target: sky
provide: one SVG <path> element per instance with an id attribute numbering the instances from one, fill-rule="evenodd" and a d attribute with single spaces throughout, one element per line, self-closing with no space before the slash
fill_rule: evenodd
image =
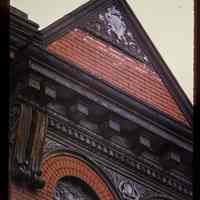
<path id="1" fill-rule="evenodd" d="M 147 0 L 126 0 L 139 20 L 145 30 L 151 39 L 165 61 L 191 102 L 193 102 L 193 35 L 194 29 L 193 6 L 193 0 L 170 0 L 166 1 L 160 0 L 155 0 L 151 1 Z M 9 4 L 27 13 L 29 18 L 39 24 L 41 29 L 47 26 L 55 21 L 88 1 L 89 0 L 60 0 L 56 1 L 50 0 L 11 0 Z"/>

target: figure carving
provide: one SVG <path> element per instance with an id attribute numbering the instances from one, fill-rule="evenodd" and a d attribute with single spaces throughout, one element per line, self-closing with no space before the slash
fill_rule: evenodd
<path id="1" fill-rule="evenodd" d="M 134 184 L 132 184 L 129 182 L 127 182 L 121 181 L 119 187 L 119 189 L 122 195 L 125 200 L 138 200 L 140 199 L 140 195 L 137 190 Z"/>
<path id="2" fill-rule="evenodd" d="M 89 22 L 87 22 L 86 26 L 88 30 L 93 31 L 99 35 L 100 35 L 106 39 L 110 40 L 119 46 L 124 48 L 145 62 L 148 63 L 150 62 L 148 57 L 142 50 L 132 33 L 129 29 L 128 24 L 121 11 L 115 6 L 112 6 L 107 8 L 104 12 L 102 11 L 95 16 L 93 16 Z"/>
<path id="3" fill-rule="evenodd" d="M 122 19 L 121 13 L 113 6 L 114 7 L 108 8 L 108 10 L 105 14 L 105 18 L 104 16 L 100 14 L 99 17 L 100 20 L 106 20 L 108 24 L 108 28 L 107 31 L 109 35 L 110 35 L 112 31 L 117 35 L 119 41 L 120 40 L 124 40 L 126 42 L 125 34 L 127 29 L 125 22 Z"/>

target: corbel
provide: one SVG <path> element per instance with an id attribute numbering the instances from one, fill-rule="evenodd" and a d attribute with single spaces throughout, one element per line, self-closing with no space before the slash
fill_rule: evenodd
<path id="1" fill-rule="evenodd" d="M 89 113 L 88 107 L 81 101 L 79 100 L 77 101 L 75 101 L 77 102 L 69 107 L 69 112 L 70 118 L 77 122 L 78 122 L 87 117 L 88 117 Z"/>
<path id="2" fill-rule="evenodd" d="M 110 114 L 108 117 L 107 115 L 107 119 L 106 117 L 102 123 L 101 123 L 99 127 L 100 127 L 101 132 L 103 136 L 104 137 L 109 139 L 110 138 L 115 135 L 120 135 L 121 129 L 120 123 L 112 116 Z"/>
<path id="3" fill-rule="evenodd" d="M 17 183 L 25 185 L 35 189 L 44 187 L 45 183 L 41 178 L 41 163 L 43 147 L 45 139 L 47 133 L 48 123 L 48 118 L 46 110 L 46 107 L 48 103 L 56 99 L 56 91 L 50 82 L 46 81 L 44 77 L 41 77 L 33 72 L 26 70 L 27 74 L 19 77 L 17 84 L 20 85 L 17 93 L 17 97 L 19 104 L 18 106 L 20 111 L 19 112 L 17 121 L 16 126 L 14 130 L 14 142 L 13 153 L 11 161 L 11 167 L 12 177 Z"/>
<path id="4" fill-rule="evenodd" d="M 160 156 L 160 160 L 162 165 L 163 165 L 164 169 L 170 170 L 171 169 L 175 169 L 181 162 L 181 156 L 179 152 L 175 147 L 169 146 L 166 148 L 165 149 Z"/>
<path id="5" fill-rule="evenodd" d="M 133 140 L 132 149 L 135 154 L 139 155 L 146 151 L 151 151 L 152 149 L 152 144 L 151 140 L 147 137 L 143 135 L 137 134 L 136 136 L 135 134 L 135 139 Z"/>

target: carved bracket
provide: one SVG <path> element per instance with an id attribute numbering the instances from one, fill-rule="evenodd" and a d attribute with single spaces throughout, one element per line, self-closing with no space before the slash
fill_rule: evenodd
<path id="1" fill-rule="evenodd" d="M 37 104 L 41 106 L 45 106 L 50 102 L 56 99 L 56 92 L 51 85 L 46 82 L 40 77 L 33 74 L 29 74 L 25 76 L 27 77 L 22 77 L 22 81 L 18 84 L 21 84 L 21 87 L 18 93 L 25 97 L 26 98 L 37 103 Z"/>
<path id="2" fill-rule="evenodd" d="M 44 187 L 44 181 L 40 178 L 41 174 L 40 166 L 42 153 L 43 145 L 47 130 L 48 121 L 47 114 L 36 109 L 35 109 L 29 105 L 21 103 L 19 107 L 19 112 L 15 130 L 13 149 L 12 147 L 11 163 L 10 161 L 12 175 L 13 179 L 21 183 L 25 183 L 30 186 L 34 188 L 40 188 Z"/>
<path id="3" fill-rule="evenodd" d="M 21 184 L 29 186 L 33 188 L 40 188 L 44 187 L 44 182 L 41 178 L 41 163 L 43 147 L 45 138 L 47 131 L 48 121 L 48 117 L 46 111 L 46 107 L 48 103 L 56 99 L 56 92 L 54 88 L 50 82 L 46 79 L 34 71 L 30 67 L 30 60 L 24 58 L 18 62 L 12 63 L 13 67 L 12 76 L 15 87 L 10 91 L 11 95 L 10 113 L 9 124 L 9 149 L 10 153 L 9 164 L 9 169 L 11 172 L 11 178 Z"/>

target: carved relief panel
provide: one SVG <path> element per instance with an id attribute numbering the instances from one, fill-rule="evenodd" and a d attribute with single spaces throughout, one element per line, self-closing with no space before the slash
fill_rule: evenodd
<path id="1" fill-rule="evenodd" d="M 141 45 L 136 38 L 134 34 L 133 26 L 126 18 L 126 17 L 119 7 L 115 6 L 117 5 L 111 5 L 96 12 L 96 14 L 89 18 L 89 19 L 84 28 L 111 42 L 115 45 L 126 51 L 132 55 L 138 58 L 143 62 L 149 64 L 150 62 L 149 56 L 144 52 Z"/>
<path id="2" fill-rule="evenodd" d="M 154 193 L 153 191 L 147 188 L 131 179 L 117 173 L 105 167 L 103 167 L 104 170 L 113 183 L 122 199 L 125 200 L 143 200 L 145 197 L 153 195 Z"/>

